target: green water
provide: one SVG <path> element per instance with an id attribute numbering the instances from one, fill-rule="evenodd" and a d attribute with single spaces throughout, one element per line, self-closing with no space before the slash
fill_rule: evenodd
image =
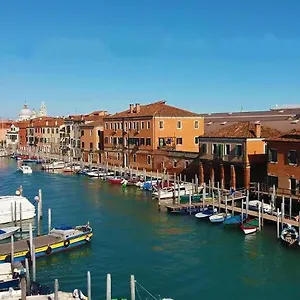
<path id="1" fill-rule="evenodd" d="M 176 216 L 157 211 L 157 206 L 149 194 L 132 187 L 123 189 L 119 186 L 113 186 L 99 180 L 73 175 L 51 174 L 36 171 L 31 175 L 26 175 L 16 172 L 16 162 L 9 159 L 0 159 L 0 195 L 13 194 L 19 185 L 23 185 L 25 196 L 32 200 L 40 187 L 43 192 L 44 229 L 47 229 L 47 209 L 52 208 L 52 225 L 68 224 L 75 225 L 90 221 L 94 231 L 94 236 L 90 245 L 84 246 L 73 251 L 39 259 L 37 263 L 37 276 L 39 281 L 53 286 L 54 279 L 58 277 L 61 289 L 71 291 L 75 288 L 80 288 L 86 294 L 86 271 L 91 270 L 93 299 L 105 299 L 106 274 L 111 272 L 113 297 L 129 296 L 129 277 L 132 273 L 140 283 L 155 295 L 159 294 L 163 297 L 171 297 L 176 300 L 209 298 L 214 299 L 287 299 L 295 297 L 300 276 L 300 251 L 284 248 L 276 239 L 275 227 L 265 227 L 264 232 L 251 236 L 246 236 L 238 229 L 223 229 L 222 225 L 213 225 L 208 222 L 188 216 Z"/>

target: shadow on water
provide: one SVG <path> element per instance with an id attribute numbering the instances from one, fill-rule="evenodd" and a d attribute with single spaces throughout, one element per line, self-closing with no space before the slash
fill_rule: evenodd
<path id="1" fill-rule="evenodd" d="M 224 229 L 222 225 L 213 225 L 207 221 L 201 221 L 189 216 L 175 216 L 157 211 L 157 204 L 148 193 L 132 187 L 125 188 L 85 177 L 60 174 L 51 174 L 37 171 L 28 176 L 16 172 L 16 162 L 6 159 L 0 160 L 0 195 L 13 194 L 19 185 L 23 185 L 25 196 L 32 200 L 40 187 L 43 192 L 43 232 L 47 231 L 47 209 L 52 208 L 52 225 L 73 224 L 84 224 L 89 220 L 94 230 L 94 236 L 90 244 L 70 252 L 62 253 L 37 260 L 37 275 L 40 282 L 52 285 L 55 278 L 59 279 L 61 289 L 72 291 L 75 287 L 86 291 L 86 271 L 91 270 L 93 295 L 95 299 L 104 298 L 106 273 L 112 273 L 113 296 L 129 296 L 129 275 L 134 274 L 139 282 L 154 294 L 159 294 L 165 297 L 169 296 L 177 300 L 190 299 L 198 299 L 208 297 L 227 299 L 239 298 L 248 299 L 277 299 L 294 297 L 300 274 L 300 269 L 297 264 L 300 253 L 286 248 L 276 241 L 275 226 L 265 226 L 263 233 L 246 236 L 238 229 Z"/>

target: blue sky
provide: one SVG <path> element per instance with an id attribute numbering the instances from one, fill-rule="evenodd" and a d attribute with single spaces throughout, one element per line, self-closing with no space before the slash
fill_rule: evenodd
<path id="1" fill-rule="evenodd" d="M 268 109 L 276 104 L 299 103 L 300 85 L 300 0 L 262 0 L 226 0 L 195 1 L 189 0 L 138 0 L 92 1 L 72 0 L 32 1 L 9 0 L 1 2 L 0 13 L 0 117 L 15 117 L 25 101 L 32 108 L 36 108 L 45 100 L 50 115 L 65 115 L 103 109 L 113 112 L 126 108 L 131 103 L 147 103 L 163 99 L 170 104 L 198 112 L 232 111 L 262 109 Z"/>

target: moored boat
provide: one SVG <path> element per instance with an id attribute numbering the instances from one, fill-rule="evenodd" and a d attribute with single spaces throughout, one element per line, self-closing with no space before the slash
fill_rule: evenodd
<path id="1" fill-rule="evenodd" d="M 256 218 L 251 220 L 244 222 L 246 223 L 241 224 L 241 228 L 246 235 L 249 234 L 256 233 L 259 227 L 259 220 Z"/>
<path id="2" fill-rule="evenodd" d="M 120 177 L 107 177 L 107 181 L 112 184 L 122 184 L 122 183 L 124 180 L 124 178 Z"/>
<path id="3" fill-rule="evenodd" d="M 299 234 L 296 228 L 289 224 L 287 224 L 285 228 L 281 231 L 280 238 L 282 242 L 290 247 L 291 246 L 297 246 L 299 243 Z"/>
<path id="4" fill-rule="evenodd" d="M 55 162 L 48 164 L 42 164 L 42 169 L 45 170 L 60 170 L 64 168 L 66 164 L 65 162 L 61 161 L 55 161 Z"/>
<path id="5" fill-rule="evenodd" d="M 20 221 L 20 205 L 21 203 L 22 211 L 22 221 L 32 219 L 35 217 L 35 206 L 26 198 L 22 196 L 0 196 L 0 208 L 1 206 L 0 215 L 0 224 L 6 224 L 11 222 L 12 220 L 11 208 L 12 206 L 16 208 L 16 214 L 15 212 L 16 220 L 16 221 Z"/>
<path id="6" fill-rule="evenodd" d="M 241 215 L 233 215 L 235 216 L 231 216 L 231 217 L 224 220 L 224 225 L 227 226 L 235 226 L 239 225 L 246 220 L 246 215 L 243 215 L 243 219 Z"/>
<path id="7" fill-rule="evenodd" d="M 15 234 L 18 230 L 19 232 L 20 227 L 8 227 L 4 228 L 1 228 L 0 231 L 0 240 L 3 240 L 8 238 Z"/>
<path id="8" fill-rule="evenodd" d="M 231 214 L 227 213 L 228 214 L 224 213 L 217 213 L 219 214 L 215 214 L 209 217 L 209 219 L 211 222 L 212 223 L 223 223 L 225 219 L 227 219 L 231 217 Z"/>
<path id="9" fill-rule="evenodd" d="M 208 208 L 204 208 L 201 212 L 198 213 L 194 216 L 198 219 L 207 218 L 211 216 L 215 213 L 217 213 L 217 208 L 213 208 L 209 207 Z"/>
<path id="10" fill-rule="evenodd" d="M 0 265 L 0 289 L 1 291 L 6 290 L 13 288 L 18 288 L 20 281 L 20 275 L 26 273 L 26 271 L 23 267 L 21 263 L 14 263 L 13 267 L 12 269 L 11 263 L 3 263 L 1 264 Z M 0 299 L 2 299 L 1 297 L 0 295 Z"/>
<path id="11" fill-rule="evenodd" d="M 34 238 L 33 242 L 35 246 L 35 253 L 37 258 L 50 255 L 56 253 L 71 249 L 90 242 L 93 235 L 93 231 L 89 224 L 86 225 L 73 227 L 67 226 L 58 227 L 51 230 L 49 234 L 40 236 Z M 19 240 L 14 243 L 15 252 L 14 253 L 14 261 L 23 261 L 27 258 L 30 258 L 30 251 L 28 241 L 24 240 Z M 0 244 L 0 263 L 7 262 L 11 262 L 11 247 L 9 242 L 5 244 Z"/>
<path id="12" fill-rule="evenodd" d="M 33 171 L 32 170 L 30 166 L 23 164 L 19 167 L 19 171 L 20 171 L 24 174 L 32 174 Z"/>

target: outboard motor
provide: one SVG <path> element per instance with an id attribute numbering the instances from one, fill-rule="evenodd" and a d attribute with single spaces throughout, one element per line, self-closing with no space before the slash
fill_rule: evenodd
<path id="1" fill-rule="evenodd" d="M 33 295 L 39 295 L 40 285 L 40 284 L 36 282 L 32 282 L 30 286 L 30 294 Z"/>
<path id="2" fill-rule="evenodd" d="M 86 298 L 82 292 L 81 290 L 77 289 L 75 289 L 72 294 L 73 298 L 74 298 L 78 300 L 82 300 L 86 299 Z"/>

